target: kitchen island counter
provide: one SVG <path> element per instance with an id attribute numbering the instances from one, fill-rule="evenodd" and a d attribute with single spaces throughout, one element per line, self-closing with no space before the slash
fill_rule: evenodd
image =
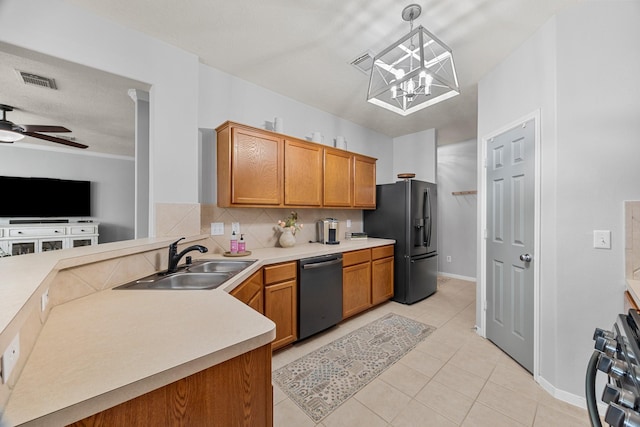
<path id="1" fill-rule="evenodd" d="M 270 343 L 275 338 L 275 324 L 227 293 L 264 265 L 300 259 L 306 257 L 393 244 L 393 240 L 369 239 L 343 242 L 339 245 L 303 244 L 290 248 L 266 248 L 253 250 L 250 258 L 258 261 L 216 290 L 189 291 L 141 290 L 105 290 L 53 307 L 6 404 L 0 425 L 65 425 L 101 411 Z M 58 266 L 82 264 L 82 259 L 50 261 L 46 262 Z M 87 262 L 106 256 L 92 251 Z M 222 255 L 206 254 L 205 258 L 222 258 Z M 32 280 L 41 280 L 42 273 Z"/>
<path id="2" fill-rule="evenodd" d="M 275 325 L 268 319 L 254 311 L 223 291 L 125 291 L 107 290 L 53 308 L 6 406 L 2 426 L 27 425 L 41 426 L 66 425 L 201 371 L 271 342 L 275 336 Z"/>

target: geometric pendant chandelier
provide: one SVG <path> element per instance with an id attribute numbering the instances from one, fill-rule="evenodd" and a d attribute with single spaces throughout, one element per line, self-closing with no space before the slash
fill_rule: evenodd
<path id="1" fill-rule="evenodd" d="M 413 29 L 413 20 L 421 14 L 421 7 L 415 3 L 406 7 L 402 13 L 402 18 L 410 23 L 410 32 L 405 36 L 375 56 L 371 72 L 367 98 L 369 102 L 405 116 L 434 104 L 455 96 L 460 92 L 451 49 L 422 26 Z"/>

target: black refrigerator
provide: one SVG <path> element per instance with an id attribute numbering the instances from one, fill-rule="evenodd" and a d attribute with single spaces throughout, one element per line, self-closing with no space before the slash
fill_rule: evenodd
<path id="1" fill-rule="evenodd" d="M 376 185 L 376 209 L 363 212 L 364 230 L 369 237 L 396 239 L 394 274 L 394 301 L 408 304 L 412 304 L 433 294 L 437 288 L 437 229 L 436 225 L 437 199 L 437 184 L 416 180 L 405 180 L 390 184 Z"/>

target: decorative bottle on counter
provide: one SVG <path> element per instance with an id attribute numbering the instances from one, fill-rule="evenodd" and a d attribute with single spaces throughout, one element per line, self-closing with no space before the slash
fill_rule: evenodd
<path id="1" fill-rule="evenodd" d="M 246 246 L 245 241 L 243 236 L 245 235 L 241 234 L 240 233 L 240 238 L 238 242 L 238 248 L 237 248 L 239 253 L 244 253 L 246 250 Z"/>
<path id="2" fill-rule="evenodd" d="M 231 236 L 230 245 L 230 253 L 234 254 L 238 253 L 238 242 L 236 233 L 233 231 Z"/>

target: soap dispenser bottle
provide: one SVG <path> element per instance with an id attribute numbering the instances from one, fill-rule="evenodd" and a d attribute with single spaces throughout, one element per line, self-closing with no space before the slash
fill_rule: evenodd
<path id="1" fill-rule="evenodd" d="M 231 254 L 235 254 L 238 253 L 238 242 L 236 233 L 233 231 L 231 236 L 230 245 L 230 252 Z"/>
<path id="2" fill-rule="evenodd" d="M 244 238 L 244 234 L 240 234 L 240 238 L 238 242 L 238 253 L 243 253 L 246 251 L 246 247 Z"/>

